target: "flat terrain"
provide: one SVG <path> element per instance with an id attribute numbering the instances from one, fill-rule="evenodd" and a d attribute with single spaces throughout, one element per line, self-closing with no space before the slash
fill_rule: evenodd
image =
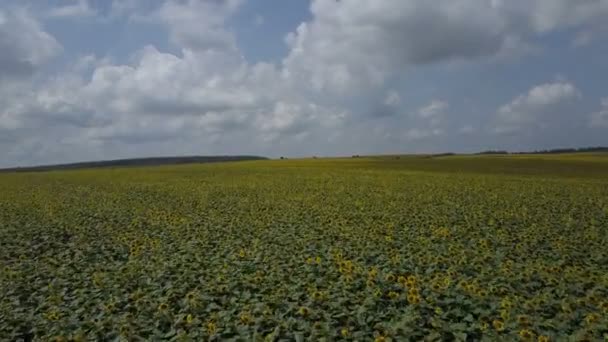
<path id="1" fill-rule="evenodd" d="M 604 340 L 608 328 L 608 154 L 577 154 L 569 155 L 479 156 L 404 156 L 258 161 L 192 165 L 0 174 L 0 340 L 26 339 L 109 340 L 122 336 L 125 340 L 321 340 L 480 340 Z"/>

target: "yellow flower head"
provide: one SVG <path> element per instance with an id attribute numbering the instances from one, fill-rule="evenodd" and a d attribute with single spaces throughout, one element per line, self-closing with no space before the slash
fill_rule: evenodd
<path id="1" fill-rule="evenodd" d="M 510 317 L 510 312 L 507 310 L 501 310 L 500 313 L 501 318 L 505 321 L 507 321 Z"/>
<path id="2" fill-rule="evenodd" d="M 345 338 L 349 336 L 350 334 L 349 330 L 346 328 L 342 328 L 340 332 L 341 336 Z"/>
<path id="3" fill-rule="evenodd" d="M 392 274 L 388 274 L 387 276 L 386 274 L 385 280 L 388 282 L 394 282 L 395 280 L 395 276 Z"/>
<path id="4" fill-rule="evenodd" d="M 241 313 L 239 317 L 241 323 L 245 325 L 250 325 L 252 322 L 253 324 L 253 318 L 249 312 L 245 311 Z"/>
<path id="5" fill-rule="evenodd" d="M 544 335 L 540 335 L 538 338 L 538 342 L 550 342 L 550 338 L 549 337 Z"/>
<path id="6" fill-rule="evenodd" d="M 217 327 L 215 323 L 211 321 L 206 324 L 206 330 L 209 335 L 215 335 L 217 331 Z"/>
<path id="7" fill-rule="evenodd" d="M 299 308 L 298 312 L 301 316 L 306 317 L 310 315 L 311 311 L 308 307 L 307 307 L 304 306 Z"/>
<path id="8" fill-rule="evenodd" d="M 592 313 L 590 314 L 588 314 L 585 318 L 585 322 L 588 324 L 592 324 L 598 322 L 600 318 L 598 314 Z"/>
<path id="9" fill-rule="evenodd" d="M 192 291 L 191 291 L 186 294 L 186 299 L 190 302 L 194 301 L 197 297 L 196 292 Z"/>
<path id="10" fill-rule="evenodd" d="M 320 301 L 324 299 L 324 297 L 323 293 L 319 291 L 315 291 L 314 293 L 313 291 L 313 299 L 317 301 Z"/>
<path id="11" fill-rule="evenodd" d="M 45 314 L 46 318 L 50 321 L 55 321 L 59 320 L 59 313 L 56 311 L 51 311 Z"/>
<path id="12" fill-rule="evenodd" d="M 526 329 L 523 329 L 519 331 L 519 335 L 522 339 L 527 340 L 529 340 L 533 338 L 534 337 L 534 333 L 530 330 Z"/>
<path id="13" fill-rule="evenodd" d="M 407 299 L 409 304 L 419 304 L 420 302 L 420 297 L 418 295 L 408 294 Z"/>
<path id="14" fill-rule="evenodd" d="M 496 331 L 500 332 L 504 331 L 505 327 L 505 325 L 503 321 L 499 320 L 493 320 L 492 325 Z"/>
<path id="15" fill-rule="evenodd" d="M 398 293 L 394 291 L 390 291 L 388 294 L 388 297 L 392 300 L 397 300 L 395 299 L 399 298 L 399 294 Z"/>
<path id="16" fill-rule="evenodd" d="M 508 309 L 512 308 L 512 302 L 507 298 L 503 298 L 503 300 L 501 302 L 501 308 Z"/>
<path id="17" fill-rule="evenodd" d="M 158 306 L 158 310 L 162 312 L 166 311 L 168 308 L 168 304 L 166 303 L 162 303 Z"/>
<path id="18" fill-rule="evenodd" d="M 194 320 L 194 318 L 192 314 L 188 314 L 185 319 L 187 324 L 192 324 L 192 323 Z"/>
<path id="19" fill-rule="evenodd" d="M 443 284 L 446 287 L 450 286 L 451 282 L 451 279 L 446 277 L 445 279 L 444 277 Z"/>
<path id="20" fill-rule="evenodd" d="M 419 289 L 415 287 L 413 287 L 409 289 L 408 292 L 409 295 L 419 296 L 420 294 Z"/>
<path id="21" fill-rule="evenodd" d="M 486 322 L 482 322 L 480 325 L 481 332 L 482 331 L 487 331 L 488 327 L 489 329 L 489 324 Z"/>

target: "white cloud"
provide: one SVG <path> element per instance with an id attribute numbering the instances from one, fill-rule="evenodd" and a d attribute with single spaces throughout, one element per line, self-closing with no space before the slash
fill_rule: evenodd
<path id="1" fill-rule="evenodd" d="M 38 21 L 34 18 L 24 9 L 10 10 L 0 9 L 0 83 L 5 78 L 29 76 L 35 72 L 43 65 L 61 52 L 62 48 L 60 44 L 51 35 L 44 31 Z"/>
<path id="2" fill-rule="evenodd" d="M 52 8 L 48 13 L 49 17 L 63 18 L 72 17 L 83 17 L 92 16 L 96 15 L 96 11 L 90 6 L 88 0 L 75 0 L 74 3 L 67 5 L 59 7 Z"/>
<path id="3" fill-rule="evenodd" d="M 439 115 L 442 115 L 449 106 L 448 103 L 440 100 L 434 100 L 428 105 L 423 107 L 418 110 L 418 115 L 422 118 L 426 119 L 430 119 Z"/>
<path id="4" fill-rule="evenodd" d="M 608 128 L 608 97 L 601 99 L 601 103 L 602 107 L 601 110 L 596 112 L 592 113 L 590 119 L 590 123 L 591 127 L 598 128 Z"/>
<path id="5" fill-rule="evenodd" d="M 226 28 L 225 21 L 230 16 L 238 9 L 242 2 L 241 0 L 226 0 L 218 1 L 190 0 L 184 1 L 170 0 L 163 3 L 157 14 L 159 20 L 167 25 L 173 43 L 182 48 L 194 50 L 217 50 L 221 51 L 228 50 L 237 51 L 234 35 Z"/>
<path id="6" fill-rule="evenodd" d="M 285 38 L 291 51 L 284 61 L 286 77 L 306 85 L 319 92 L 347 93 L 371 86 L 383 84 L 387 78 L 399 76 L 400 72 L 415 65 L 454 61 L 468 61 L 518 56 L 536 51 L 537 47 L 529 41 L 540 35 L 560 29 L 577 27 L 599 21 L 608 14 L 608 0 L 581 1 L 559 0 L 463 0 L 459 1 L 447 0 L 430 1 L 410 0 L 397 1 L 387 0 L 366 1 L 362 0 L 313 0 L 311 5 L 312 19 L 303 23 Z"/>
<path id="7" fill-rule="evenodd" d="M 129 61 L 112 61 L 91 55 L 81 57 L 56 76 L 47 76 L 28 83 L 28 79 L 61 51 L 61 45 L 25 10 L 0 10 L 0 137 L 0 152 L 9 151 L 11 156 L 44 156 L 61 158 L 61 153 L 96 151 L 93 155 L 130 151 L 132 145 L 146 146 L 147 151 L 161 152 L 164 145 L 169 152 L 182 153 L 187 146 L 201 146 L 226 151 L 235 145 L 235 152 L 244 152 L 243 147 L 265 151 L 290 148 L 295 151 L 331 140 L 349 147 L 349 137 L 361 146 L 374 140 L 366 127 L 353 122 L 349 112 L 359 110 L 377 118 L 374 122 L 382 139 L 431 140 L 452 132 L 469 134 L 476 130 L 460 121 L 451 129 L 445 114 L 451 106 L 438 98 L 419 108 L 408 108 L 400 93 L 388 87 L 400 85 L 389 81 L 403 77 L 411 67 L 438 63 L 491 61 L 525 55 L 537 49 L 543 35 L 566 29 L 595 36 L 608 12 L 608 0 L 438 0 L 433 2 L 418 0 L 311 0 L 311 20 L 300 24 L 286 39 L 288 52 L 279 63 L 249 63 L 239 49 L 235 35 L 229 25 L 245 0 L 165 0 L 161 2 L 138 0 L 112 0 L 110 15 L 129 17 L 133 26 L 142 19 L 166 29 L 171 47 L 139 45 Z M 557 115 L 565 115 L 567 106 L 580 96 L 580 92 L 565 80 L 536 87 L 496 110 L 495 131 L 511 132 L 541 125 Z M 69 5 L 48 10 L 46 16 L 65 17 L 88 15 L 95 13 L 88 1 L 78 0 Z M 606 110 L 593 114 L 591 121 L 596 127 L 605 127 Z M 262 15 L 254 17 L 254 23 L 263 24 Z M 296 142 L 306 138 L 306 145 Z M 362 103 L 373 103 L 364 109 Z"/>
<path id="8" fill-rule="evenodd" d="M 548 83 L 533 87 L 528 93 L 514 98 L 511 102 L 500 107 L 497 112 L 495 131 L 501 133 L 510 133 L 544 124 L 543 120 L 551 120 L 551 115 L 556 116 L 562 112 L 564 106 L 581 97 L 580 91 L 571 83 L 564 81 L 560 81 L 553 83 Z"/>

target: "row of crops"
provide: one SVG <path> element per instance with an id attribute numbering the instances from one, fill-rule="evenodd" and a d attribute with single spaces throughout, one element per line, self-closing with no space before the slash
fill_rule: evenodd
<path id="1" fill-rule="evenodd" d="M 127 169 L 0 175 L 0 340 L 84 341 L 91 340 L 212 340 L 273 341 L 340 340 L 363 341 L 525 340 L 529 341 L 604 340 L 608 334 L 608 183 L 602 179 L 463 173 L 410 171 L 407 167 L 361 167 L 366 161 L 312 160 Z"/>

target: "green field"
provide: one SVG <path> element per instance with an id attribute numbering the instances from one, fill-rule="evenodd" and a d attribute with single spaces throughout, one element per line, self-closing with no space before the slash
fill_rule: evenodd
<path id="1" fill-rule="evenodd" d="M 0 174 L 0 340 L 28 339 L 47 340 L 214 340 L 272 341 L 285 340 L 420 341 L 462 340 L 601 341 L 608 337 L 608 155 L 602 154 L 506 156 L 391 156 L 364 158 L 282 160 L 158 167 Z"/>

